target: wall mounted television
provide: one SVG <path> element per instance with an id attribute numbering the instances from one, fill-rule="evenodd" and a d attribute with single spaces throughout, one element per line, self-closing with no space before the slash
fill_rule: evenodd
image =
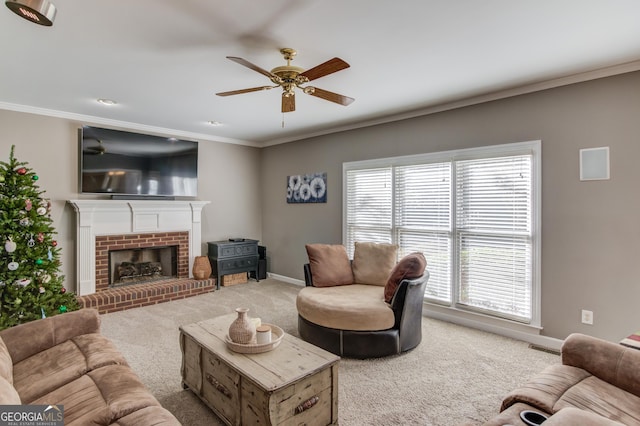
<path id="1" fill-rule="evenodd" d="M 94 194 L 110 194 L 113 198 L 126 197 L 154 198 L 197 197 L 197 187 L 198 142 L 88 126 L 83 126 L 79 131 L 80 164 L 79 183 L 81 193 Z"/>

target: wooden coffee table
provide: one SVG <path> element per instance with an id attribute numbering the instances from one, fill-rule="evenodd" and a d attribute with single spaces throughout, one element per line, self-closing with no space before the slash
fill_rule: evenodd
<path id="1" fill-rule="evenodd" d="M 339 357 L 286 333 L 278 347 L 271 351 L 257 354 L 243 354 L 230 351 L 225 341 L 229 326 L 238 315 L 230 314 L 197 323 L 181 326 L 180 343 L 182 351 L 182 385 L 198 395 L 227 425 L 332 425 L 338 423 L 338 373 Z"/>

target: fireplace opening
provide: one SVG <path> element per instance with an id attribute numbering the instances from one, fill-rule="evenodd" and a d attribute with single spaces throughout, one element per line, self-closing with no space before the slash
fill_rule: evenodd
<path id="1" fill-rule="evenodd" d="M 177 278 L 177 250 L 178 246 L 158 246 L 143 248 L 109 250 L 108 254 L 109 264 L 109 287 L 116 287 L 137 284 L 154 281 Z"/>

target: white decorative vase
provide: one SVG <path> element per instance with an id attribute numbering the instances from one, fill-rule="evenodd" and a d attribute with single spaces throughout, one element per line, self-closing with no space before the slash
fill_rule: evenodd
<path id="1" fill-rule="evenodd" d="M 236 312 L 238 313 L 238 317 L 232 322 L 229 328 L 229 338 L 235 343 L 244 344 L 248 344 L 253 342 L 256 336 L 256 328 L 253 322 L 249 320 L 247 313 L 250 309 L 246 308 L 236 308 Z"/>

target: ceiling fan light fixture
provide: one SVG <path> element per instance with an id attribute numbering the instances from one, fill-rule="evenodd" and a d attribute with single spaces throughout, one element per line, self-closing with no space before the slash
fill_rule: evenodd
<path id="1" fill-rule="evenodd" d="M 44 26 L 52 26 L 56 15 L 56 9 L 54 5 L 47 0 L 6 0 L 5 5 L 16 14 L 29 21 Z"/>

